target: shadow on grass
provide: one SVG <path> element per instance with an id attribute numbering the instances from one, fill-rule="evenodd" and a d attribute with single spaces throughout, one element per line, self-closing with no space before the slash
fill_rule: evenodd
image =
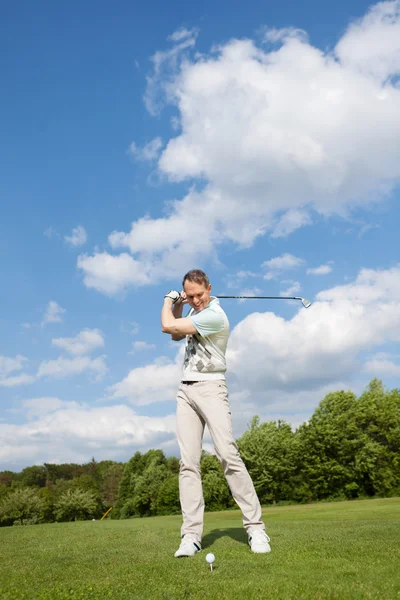
<path id="1" fill-rule="evenodd" d="M 242 528 L 227 528 L 223 529 L 215 529 L 211 531 L 204 536 L 202 540 L 202 548 L 204 549 L 210 546 L 217 540 L 224 537 L 229 537 L 238 542 L 246 544 L 248 539 L 245 530 Z"/>

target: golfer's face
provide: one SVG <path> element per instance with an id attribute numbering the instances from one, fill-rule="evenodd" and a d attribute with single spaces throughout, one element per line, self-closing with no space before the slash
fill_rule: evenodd
<path id="1" fill-rule="evenodd" d="M 184 286 L 184 290 L 188 302 L 191 307 L 198 311 L 203 309 L 209 304 L 210 300 L 211 289 L 211 285 L 207 286 L 194 282 L 186 281 Z"/>

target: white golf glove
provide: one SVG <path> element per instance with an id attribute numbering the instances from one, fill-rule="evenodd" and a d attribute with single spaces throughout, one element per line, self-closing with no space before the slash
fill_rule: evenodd
<path id="1" fill-rule="evenodd" d="M 180 301 L 182 300 L 180 293 L 174 290 L 170 290 L 164 297 L 165 298 L 170 298 L 173 302 L 173 304 L 175 304 Z"/>

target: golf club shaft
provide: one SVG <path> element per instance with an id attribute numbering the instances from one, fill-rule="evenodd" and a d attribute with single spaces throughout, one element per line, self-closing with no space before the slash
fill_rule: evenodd
<path id="1" fill-rule="evenodd" d="M 311 302 L 305 298 L 299 297 L 272 296 L 232 296 L 218 295 L 217 298 L 228 299 L 261 299 L 284 300 L 297 300 L 301 301 L 304 307 L 308 309 L 311 305 Z"/>
<path id="2" fill-rule="evenodd" d="M 215 297 L 223 299 L 270 299 L 289 300 L 302 300 L 302 298 L 296 297 L 271 296 L 230 296 L 218 295 Z"/>

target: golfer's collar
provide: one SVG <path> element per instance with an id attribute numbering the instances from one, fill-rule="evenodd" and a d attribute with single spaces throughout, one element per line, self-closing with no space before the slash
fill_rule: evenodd
<path id="1" fill-rule="evenodd" d="M 219 299 L 216 297 L 210 296 L 210 300 L 208 304 L 204 308 L 203 310 L 207 309 L 215 303 L 219 304 Z"/>

